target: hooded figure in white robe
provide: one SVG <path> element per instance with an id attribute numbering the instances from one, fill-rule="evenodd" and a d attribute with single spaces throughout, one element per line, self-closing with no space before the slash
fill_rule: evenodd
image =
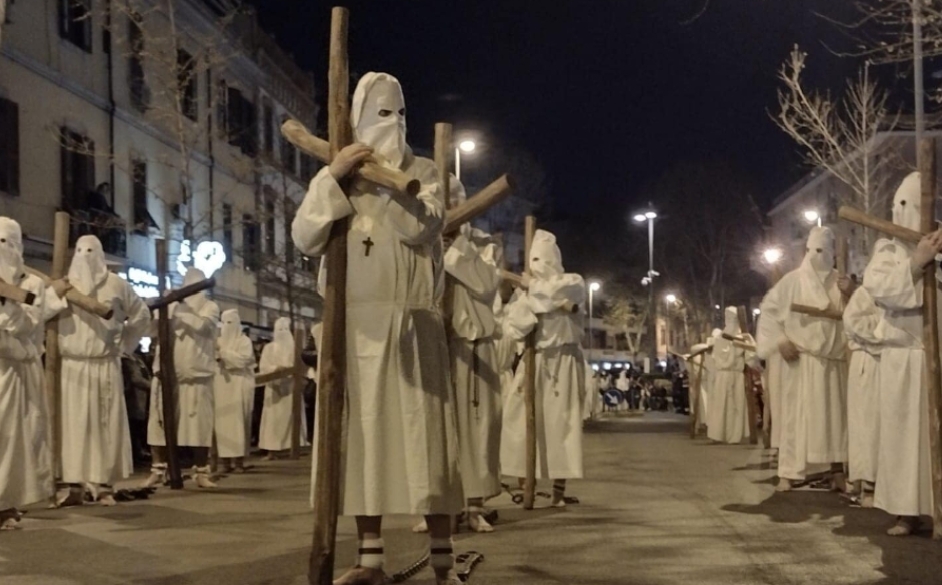
<path id="1" fill-rule="evenodd" d="M 912 266 L 914 246 L 898 240 L 881 239 L 876 243 L 873 256 L 865 271 L 863 286 L 884 314 L 873 333 L 881 346 L 879 371 L 880 413 L 879 448 L 875 496 L 875 507 L 905 518 L 932 514 L 931 472 L 929 444 L 928 396 L 925 381 L 926 362 L 923 341 L 923 285 L 919 268 Z M 919 229 L 921 209 L 919 173 L 913 173 L 905 178 L 893 199 L 893 222 L 909 229 Z M 916 523 L 910 518 L 910 522 L 897 525 L 891 532 L 895 535 L 909 534 Z"/>
<path id="2" fill-rule="evenodd" d="M 219 458 L 236 459 L 236 469 L 243 468 L 241 459 L 248 455 L 250 449 L 252 417 L 255 397 L 255 358 L 251 340 L 243 333 L 241 320 L 237 309 L 222 311 L 221 320 L 222 324 L 217 349 L 218 370 L 214 382 L 214 410 L 216 443 Z"/>
<path id="3" fill-rule="evenodd" d="M 451 298 L 447 304 L 451 311 L 448 333 L 451 362 L 451 376 L 455 387 L 459 440 L 459 459 L 463 487 L 472 515 L 478 514 L 471 522 L 488 532 L 489 525 L 479 515 L 483 501 L 500 493 L 499 454 L 501 419 L 501 396 L 500 375 L 494 337 L 496 328 L 493 307 L 501 279 L 498 267 L 497 248 L 488 235 L 465 224 L 444 256 L 444 268 L 452 285 L 448 288 Z M 463 198 L 463 188 L 453 176 L 459 203 Z"/>
<path id="4" fill-rule="evenodd" d="M 846 344 L 841 321 L 791 312 L 791 304 L 796 303 L 822 309 L 841 309 L 841 294 L 837 286 L 838 274 L 834 269 L 835 239 L 830 229 L 825 227 L 813 227 L 809 235 L 806 255 L 800 267 L 788 273 L 770 290 L 762 304 L 762 316 L 774 320 L 777 325 L 768 324 L 759 331 L 758 347 L 796 348 L 799 356 L 789 366 L 788 383 L 782 383 L 780 438 L 778 472 L 781 480 L 780 489 L 789 489 L 788 481 L 802 481 L 810 474 L 824 472 L 847 459 L 846 408 Z M 843 473 L 835 473 L 835 487 L 843 482 Z"/>
<path id="5" fill-rule="evenodd" d="M 734 345 L 732 341 L 725 339 L 720 335 L 715 338 L 712 353 L 715 368 L 712 387 L 712 403 L 707 424 L 708 428 L 708 438 L 717 442 L 736 444 L 740 443 L 749 431 L 744 371 L 746 359 L 746 351 Z M 742 333 L 736 307 L 727 307 L 725 311 L 725 325 L 723 333 L 743 338 L 745 343 L 753 343 L 751 335 Z"/>
<path id="6" fill-rule="evenodd" d="M 621 392 L 623 399 L 619 401 L 618 410 L 625 411 L 629 410 L 630 402 L 628 398 L 628 394 L 630 389 L 630 381 L 627 369 L 623 369 L 619 374 L 615 381 L 615 388 Z"/>
<path id="7" fill-rule="evenodd" d="M 580 344 L 582 335 L 582 316 L 579 305 L 585 301 L 585 288 L 583 279 L 579 274 L 565 274 L 555 236 L 545 230 L 537 230 L 530 254 L 530 279 L 528 291 L 508 307 L 508 326 L 510 334 L 517 340 L 524 340 L 531 331 L 536 331 L 536 440 L 537 456 L 536 477 L 562 480 L 583 477 L 581 398 L 584 394 L 585 376 L 585 362 Z M 526 477 L 526 426 L 523 407 L 513 409 L 521 414 L 516 420 L 505 420 L 501 445 L 501 465 L 504 474 L 517 477 Z M 526 374 L 525 363 L 521 362 L 516 373 L 515 385 L 522 390 Z M 521 402 L 523 398 L 521 391 L 516 394 Z M 561 504 L 562 494 L 554 503 Z"/>
<path id="8" fill-rule="evenodd" d="M 259 435 L 259 448 L 273 453 L 290 449 L 292 436 L 293 376 L 268 384 L 265 389 L 264 400 Z M 294 367 L 296 350 L 290 320 L 285 316 L 276 320 L 273 330 L 273 340 L 263 347 L 259 362 L 259 373 L 264 374 L 288 367 Z M 301 415 L 300 445 L 308 446 L 306 416 Z"/>
<path id="9" fill-rule="evenodd" d="M 602 410 L 602 404 L 600 392 L 599 393 L 600 383 L 599 375 L 590 365 L 587 360 L 585 364 L 586 376 L 585 396 L 583 402 L 583 420 L 590 420 L 595 418 Z"/>
<path id="10" fill-rule="evenodd" d="M 16 509 L 52 497 L 54 488 L 47 451 L 42 451 L 46 433 L 41 414 L 37 410 L 43 401 L 42 378 L 29 374 L 38 356 L 35 340 L 41 338 L 43 326 L 43 306 L 46 296 L 44 283 L 37 278 L 25 275 L 22 254 L 22 234 L 19 224 L 10 218 L 0 217 L 0 279 L 35 293 L 36 297 L 32 306 L 5 300 L 0 304 L 0 439 L 0 530 L 13 529 L 21 516 Z"/>
<path id="11" fill-rule="evenodd" d="M 695 429 L 707 424 L 706 413 L 706 390 L 709 373 L 705 367 L 705 361 L 709 352 L 710 345 L 704 342 L 691 347 L 691 353 L 704 352 L 687 360 L 687 369 L 689 373 L 690 387 L 689 397 L 690 401 L 690 416 L 694 418 L 693 424 Z"/>
<path id="12" fill-rule="evenodd" d="M 866 288 L 860 287 L 852 295 L 844 311 L 843 318 L 844 329 L 848 339 L 848 348 L 850 352 L 847 399 L 848 415 L 848 479 L 853 482 L 862 481 L 872 483 L 876 480 L 878 467 L 880 420 L 880 378 L 879 374 L 881 345 L 875 332 L 883 317 L 883 310 L 877 306 Z"/>
<path id="13" fill-rule="evenodd" d="M 333 222 L 348 218 L 346 306 L 347 403 L 343 412 L 346 442 L 341 514 L 361 517 L 394 514 L 424 515 L 435 519 L 429 524 L 436 550 L 430 562 L 437 572 L 451 570 L 450 542 L 435 543 L 442 526 L 451 534 L 446 516 L 459 513 L 464 503 L 458 466 L 458 445 L 454 398 L 449 377 L 449 355 L 441 311 L 437 303 L 434 252 L 440 248 L 444 214 L 442 185 L 433 161 L 413 155 L 405 141 L 405 104 L 400 83 L 387 73 L 368 73 L 360 79 L 353 97 L 351 122 L 356 140 L 394 167 L 422 183 L 418 196 L 408 197 L 352 177 L 345 191 L 327 166 L 313 180 L 292 225 L 293 241 L 308 256 L 323 256 Z M 375 578 L 382 561 L 382 545 L 371 544 L 361 550 L 358 566 Z"/>
<path id="14" fill-rule="evenodd" d="M 760 314 L 757 325 L 757 356 L 765 362 L 764 386 L 769 403 L 770 423 L 770 447 L 776 450 L 780 448 L 783 423 L 783 395 L 795 396 L 794 389 L 797 382 L 797 362 L 789 363 L 782 356 L 779 349 L 779 343 L 785 338 L 784 325 L 784 312 L 773 302 L 768 302 L 764 299 L 760 306 Z"/>
<path id="15" fill-rule="evenodd" d="M 108 270 L 101 242 L 93 235 L 79 237 L 68 273 L 69 283 L 78 291 L 110 307 L 114 313 L 111 319 L 103 319 L 86 311 L 69 308 L 61 314 L 58 324 L 62 383 L 61 401 L 62 417 L 61 465 L 62 481 L 69 484 L 91 484 L 95 486 L 111 486 L 118 480 L 129 477 L 133 470 L 132 452 L 121 364 L 121 355 L 134 351 L 150 324 L 150 311 L 128 283 Z M 104 494 L 105 502 L 113 504 L 113 497 Z"/>
<path id="16" fill-rule="evenodd" d="M 219 307 L 202 291 L 170 307 L 174 360 L 177 382 L 177 440 L 180 447 L 194 447 L 196 464 L 194 479 L 200 487 L 216 487 L 209 479 L 208 451 L 212 444 L 214 429 L 214 399 L 213 388 L 217 367 L 215 350 L 218 333 Z M 148 427 L 148 443 L 153 447 L 165 447 L 163 401 L 160 386 L 160 353 L 162 348 L 158 347 L 155 356 Z M 200 269 L 190 267 L 184 276 L 183 285 L 187 286 L 205 280 L 205 275 Z M 148 484 L 155 485 L 158 476 L 166 472 L 166 466 L 156 460 Z"/>

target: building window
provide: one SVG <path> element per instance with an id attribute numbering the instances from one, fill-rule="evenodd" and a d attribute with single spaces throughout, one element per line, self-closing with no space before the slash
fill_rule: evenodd
<path id="1" fill-rule="evenodd" d="M 263 153 L 270 158 L 273 154 L 274 142 L 274 120 L 273 107 L 270 99 L 266 97 L 263 101 Z"/>
<path id="2" fill-rule="evenodd" d="M 89 200 L 89 194 L 95 187 L 94 143 L 87 137 L 63 127 L 60 132 L 61 187 L 62 191 L 62 207 L 69 211 L 84 210 L 88 208 Z"/>
<path id="3" fill-rule="evenodd" d="M 226 123 L 227 135 L 229 143 L 238 147 L 247 156 L 254 157 L 257 153 L 257 116 L 254 104 L 245 98 L 239 90 L 228 86 L 226 100 Z"/>
<path id="4" fill-rule="evenodd" d="M 197 78 L 194 58 L 187 52 L 183 50 L 177 50 L 177 66 L 176 70 L 177 78 L 177 89 L 179 96 L 180 106 L 183 114 L 191 120 L 196 121 L 198 113 L 197 92 Z"/>
<path id="5" fill-rule="evenodd" d="M 259 226 L 251 214 L 244 214 L 242 222 L 243 224 L 243 256 L 245 269 L 257 272 L 259 264 L 259 239 L 258 234 Z"/>
<path id="6" fill-rule="evenodd" d="M 11 101 L 0 98 L 0 192 L 15 196 L 19 195 L 19 128 L 18 105 Z"/>
<path id="7" fill-rule="evenodd" d="M 132 187 L 133 217 L 134 231 L 143 234 L 147 234 L 151 228 L 157 229 L 158 225 L 149 213 L 148 206 L 148 174 L 146 161 L 137 159 L 132 159 L 131 167 L 132 173 Z"/>
<path id="8" fill-rule="evenodd" d="M 91 0 L 58 0 L 59 31 L 60 37 L 88 52 L 92 52 L 92 25 Z"/>
<path id="9" fill-rule="evenodd" d="M 233 210 L 231 204 L 225 203 L 222 208 L 223 222 L 223 245 L 227 260 L 232 258 L 233 238 Z"/>
<path id="10" fill-rule="evenodd" d="M 143 22 L 142 17 L 137 13 L 132 11 L 129 15 L 129 27 L 128 40 L 130 51 L 128 62 L 128 79 L 131 102 L 134 108 L 142 112 L 146 112 L 149 102 L 149 97 L 145 82 L 144 63 L 145 40 L 142 26 Z"/>
<path id="11" fill-rule="evenodd" d="M 270 257 L 274 257 L 276 253 L 276 207 L 275 198 L 273 194 L 266 197 L 265 208 L 266 213 L 265 224 L 265 253 Z"/>

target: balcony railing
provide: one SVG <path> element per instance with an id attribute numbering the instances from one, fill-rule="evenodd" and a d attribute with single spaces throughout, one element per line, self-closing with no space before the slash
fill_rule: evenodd
<path id="1" fill-rule="evenodd" d="M 75 210 L 72 214 L 70 229 L 70 246 L 74 246 L 78 238 L 85 235 L 94 235 L 101 241 L 104 253 L 123 258 L 127 257 L 127 228 L 125 220 L 115 215 L 104 212 L 85 210 Z"/>

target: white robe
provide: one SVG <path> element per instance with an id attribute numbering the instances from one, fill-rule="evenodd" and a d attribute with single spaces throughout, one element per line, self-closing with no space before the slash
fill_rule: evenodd
<path id="1" fill-rule="evenodd" d="M 37 351 L 34 342 L 43 328 L 44 284 L 33 277 L 28 276 L 15 283 L 37 294 L 33 306 L 6 301 L 0 305 L 0 434 L 0 510 L 24 506 L 46 499 L 53 494 L 49 463 L 41 460 L 42 453 L 37 441 L 40 437 L 36 426 L 41 417 L 36 417 L 34 411 L 42 397 L 42 387 L 36 389 L 31 386 L 39 381 L 29 371 L 35 363 Z"/>
<path id="2" fill-rule="evenodd" d="M 252 418 L 255 396 L 255 359 L 251 340 L 241 333 L 233 343 L 227 344 L 220 343 L 218 354 L 218 370 L 214 380 L 214 409 L 216 444 L 219 457 L 228 458 L 246 457 L 250 450 Z"/>
<path id="3" fill-rule="evenodd" d="M 760 308 L 761 312 L 757 325 L 757 356 L 765 362 L 765 388 L 770 407 L 771 428 L 770 433 L 770 444 L 773 449 L 780 449 L 784 415 L 783 396 L 787 394 L 792 400 L 795 395 L 795 386 L 797 382 L 797 364 L 790 364 L 782 358 L 778 345 L 785 337 L 784 324 L 784 315 L 775 302 L 767 302 L 764 298 Z"/>
<path id="4" fill-rule="evenodd" d="M 595 418 L 602 410 L 601 396 L 599 392 L 599 380 L 596 374 L 587 362 L 585 368 L 586 372 L 585 395 L 583 402 L 583 420 L 587 420 Z"/>
<path id="5" fill-rule="evenodd" d="M 874 333 L 881 345 L 880 369 L 880 419 L 878 469 L 875 497 L 875 506 L 891 514 L 907 516 L 928 515 L 932 513 L 931 468 L 929 448 L 928 396 L 925 381 L 925 355 L 922 332 L 923 282 L 913 280 L 911 273 L 911 253 L 906 246 L 890 240 L 881 240 L 876 243 L 874 254 L 866 270 L 863 284 L 877 305 L 885 312 Z"/>
<path id="6" fill-rule="evenodd" d="M 293 378 L 289 377 L 266 385 L 259 434 L 259 449 L 276 452 L 290 449 L 292 440 Z M 273 341 L 264 347 L 259 362 L 259 374 L 266 374 L 283 367 L 291 367 L 294 362 L 294 355 L 289 351 L 280 356 Z M 300 418 L 300 446 L 309 446 L 307 439 L 307 424 L 306 417 L 302 411 Z"/>
<path id="7" fill-rule="evenodd" d="M 217 368 L 215 356 L 215 344 L 218 333 L 219 306 L 207 299 L 199 309 L 195 310 L 185 303 L 178 303 L 172 307 L 172 331 L 174 335 L 174 366 L 176 371 L 178 395 L 176 416 L 178 421 L 177 438 L 179 446 L 200 447 L 211 447 L 214 427 L 213 383 Z M 165 446 L 165 437 L 163 425 L 163 403 L 159 380 L 161 348 L 158 347 L 155 357 L 148 427 L 148 443 L 153 446 Z"/>
<path id="8" fill-rule="evenodd" d="M 150 325 L 150 313 L 148 307 L 134 292 L 130 285 L 115 274 L 109 273 L 88 295 L 113 309 L 114 316 L 106 320 L 82 310 L 68 308 L 59 318 L 59 341 L 62 358 L 62 383 L 61 406 L 62 411 L 61 478 L 66 483 L 90 483 L 111 485 L 117 480 L 127 478 L 133 471 L 132 451 L 120 358 L 125 351 L 132 351 Z"/>
<path id="9" fill-rule="evenodd" d="M 531 279 L 529 293 L 507 306 L 508 333 L 517 340 L 523 340 L 536 328 L 536 445 L 537 455 L 536 478 L 571 479 L 583 477 L 581 399 L 584 394 L 585 376 L 585 363 L 580 345 L 581 337 L 581 315 L 575 315 L 567 310 L 570 305 L 584 301 L 584 281 L 580 275 L 566 274 L 544 279 Z M 527 373 L 525 361 L 520 361 L 514 381 L 515 391 L 508 400 L 510 413 L 505 414 L 501 442 L 501 466 L 504 474 L 516 477 L 526 477 L 526 424 L 523 389 Z"/>
<path id="10" fill-rule="evenodd" d="M 767 294 L 762 304 L 762 317 L 774 320 L 760 329 L 757 344 L 761 356 L 788 338 L 800 351 L 799 360 L 782 368 L 780 375 L 781 401 L 778 477 L 793 480 L 802 480 L 809 474 L 827 470 L 830 464 L 847 460 L 845 343 L 841 322 L 794 313 L 790 309 L 792 302 L 821 308 L 840 306 L 840 293 L 837 288 L 837 273 L 831 270 L 823 281 L 806 260 L 799 268 L 785 275 Z"/>
<path id="11" fill-rule="evenodd" d="M 496 264 L 489 262 L 464 234 L 458 236 L 444 257 L 444 268 L 451 283 L 451 317 L 448 331 L 451 362 L 451 376 L 455 388 L 459 443 L 459 461 L 463 489 L 466 498 L 490 498 L 501 492 L 499 458 L 501 418 L 501 380 L 494 336 L 497 325 L 493 313 L 494 299 L 501 281 Z"/>
<path id="12" fill-rule="evenodd" d="M 883 316 L 883 311 L 877 307 L 865 287 L 861 287 L 851 297 L 844 312 L 843 321 L 851 357 L 849 363 L 847 404 L 848 410 L 848 479 L 855 481 L 862 480 L 872 482 L 876 481 L 878 466 L 880 419 L 880 344 L 875 332 Z"/>
<path id="13" fill-rule="evenodd" d="M 744 369 L 746 356 L 743 349 L 735 347 L 730 340 L 719 338 L 714 343 L 712 355 L 715 369 L 712 382 L 712 406 L 707 417 L 708 438 L 715 441 L 733 444 L 739 444 L 749 432 L 749 418 L 746 402 Z M 752 342 L 751 335 L 745 334 L 747 344 Z"/>
<path id="14" fill-rule="evenodd" d="M 349 216 L 351 225 L 347 241 L 346 338 L 347 371 L 344 422 L 346 442 L 341 513 L 345 515 L 426 514 L 457 514 L 464 504 L 458 465 L 458 447 L 454 395 L 450 385 L 448 349 L 441 313 L 436 302 L 432 252 L 442 230 L 441 186 L 433 161 L 410 156 L 402 172 L 421 181 L 424 189 L 418 198 L 397 197 L 370 183 L 353 181 L 349 199 L 326 167 L 314 178 L 292 225 L 293 242 L 306 256 L 322 256 L 333 222 Z M 317 467 L 315 447 L 313 472 Z"/>

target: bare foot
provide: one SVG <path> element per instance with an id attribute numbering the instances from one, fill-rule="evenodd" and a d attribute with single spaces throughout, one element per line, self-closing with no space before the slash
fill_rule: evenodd
<path id="1" fill-rule="evenodd" d="M 386 582 L 386 574 L 381 570 L 363 567 L 356 567 L 351 569 L 338 579 L 333 581 L 333 585 L 384 585 Z"/>
<path id="2" fill-rule="evenodd" d="M 76 488 L 74 487 L 69 489 L 68 494 L 57 501 L 57 507 L 83 506 L 84 502 L 84 490 L 81 488 Z"/>
<path id="3" fill-rule="evenodd" d="M 489 533 L 494 532 L 493 526 L 487 522 L 487 521 L 480 512 L 469 512 L 468 523 L 469 527 L 473 532 L 480 533 Z"/>
<path id="4" fill-rule="evenodd" d="M 890 536 L 908 536 L 914 533 L 919 528 L 919 519 L 912 517 L 899 517 L 896 524 L 886 532 Z"/>
<path id="5" fill-rule="evenodd" d="M 112 493 L 107 493 L 100 496 L 98 501 L 100 506 L 112 507 L 118 505 Z"/>
<path id="6" fill-rule="evenodd" d="M 458 576 L 454 569 L 449 569 L 445 570 L 435 570 L 436 578 L 436 585 L 463 585 L 463 583 Z"/>
<path id="7" fill-rule="evenodd" d="M 13 508 L 0 512 L 0 531 L 11 531 L 21 529 L 18 525 L 22 517 L 21 513 L 14 508 Z"/>
<path id="8" fill-rule="evenodd" d="M 862 508 L 874 508 L 874 495 L 871 493 L 867 493 L 865 492 L 862 496 L 860 500 L 860 504 Z"/>
<path id="9" fill-rule="evenodd" d="M 788 492 L 792 490 L 792 486 L 790 480 L 785 479 L 783 478 L 779 478 L 775 489 L 778 492 Z"/>
<path id="10" fill-rule="evenodd" d="M 422 519 L 419 523 L 412 527 L 412 531 L 415 533 L 428 533 L 429 529 L 428 525 L 425 519 Z"/>
<path id="11" fill-rule="evenodd" d="M 846 475 L 842 472 L 832 474 L 831 483 L 831 490 L 835 492 L 844 493 L 847 491 L 847 484 L 845 476 Z"/>

